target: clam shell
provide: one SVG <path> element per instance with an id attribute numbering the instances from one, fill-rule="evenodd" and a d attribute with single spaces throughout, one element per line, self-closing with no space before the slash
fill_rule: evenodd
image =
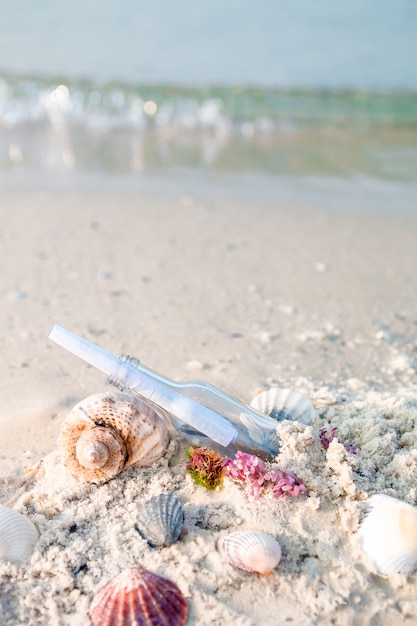
<path id="1" fill-rule="evenodd" d="M 133 567 L 123 571 L 98 592 L 92 602 L 89 614 L 91 626 L 182 626 L 187 619 L 188 605 L 181 592 L 175 583 L 141 568 Z"/>
<path id="2" fill-rule="evenodd" d="M 228 534 L 223 539 L 221 543 L 221 548 L 226 557 L 233 566 L 246 571 L 255 572 L 265 575 L 270 573 L 279 563 L 282 557 L 282 552 L 279 543 L 271 536 L 265 533 L 250 531 L 237 531 Z"/>
<path id="3" fill-rule="evenodd" d="M 138 516 L 138 522 L 136 528 L 142 537 L 147 540 L 148 544 L 153 547 L 160 546 L 168 546 L 175 542 L 179 537 L 182 529 L 184 517 L 182 506 L 178 498 L 172 494 L 161 494 L 151 498 L 145 502 Z"/>
<path id="4" fill-rule="evenodd" d="M 38 532 L 35 526 L 28 518 L 9 508 L 0 506 L 0 559 L 17 564 L 22 564 L 32 552 L 35 544 L 38 538 Z"/>
<path id="5" fill-rule="evenodd" d="M 362 523 L 358 533 L 363 551 L 371 561 L 376 570 L 381 574 L 389 576 L 398 573 L 409 574 L 417 568 L 417 508 L 396 498 L 381 494 L 375 494 L 368 499 L 368 512 Z"/>
<path id="6" fill-rule="evenodd" d="M 286 420 L 298 421 L 309 426 L 317 413 L 310 399 L 302 394 L 291 389 L 274 387 L 261 393 L 254 397 L 251 403 L 251 407 L 279 421 Z"/>
<path id="7" fill-rule="evenodd" d="M 169 434 L 164 422 L 149 406 L 136 397 L 126 394 L 109 392 L 90 396 L 77 404 L 62 424 L 59 440 L 59 444 L 64 463 L 74 477 L 84 482 L 100 484 L 105 482 L 122 471 L 126 467 L 149 466 L 164 454 L 169 442 Z"/>

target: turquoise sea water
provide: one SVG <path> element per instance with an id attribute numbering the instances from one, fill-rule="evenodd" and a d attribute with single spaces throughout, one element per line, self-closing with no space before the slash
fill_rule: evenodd
<path id="1" fill-rule="evenodd" d="M 35 4 L 22 0 L 0 4 L 0 173 L 96 172 L 137 174 L 147 170 L 157 171 L 181 167 L 226 171 L 261 171 L 277 176 L 363 176 L 391 181 L 417 183 L 417 4 L 407 0 L 357 0 L 341 5 L 328 0 L 283 2 L 236 0 L 214 0 L 210 3 L 186 0 L 179 3 L 158 0 L 152 4 L 139 0 L 73 2 L 69 5 L 43 0 Z"/>

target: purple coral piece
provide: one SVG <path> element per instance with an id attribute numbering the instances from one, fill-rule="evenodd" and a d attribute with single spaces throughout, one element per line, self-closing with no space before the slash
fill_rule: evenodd
<path id="1" fill-rule="evenodd" d="M 298 496 L 301 492 L 306 490 L 304 483 L 294 474 L 290 471 L 277 468 L 267 471 L 267 467 L 265 462 L 257 456 L 238 451 L 235 456 L 235 460 L 227 459 L 225 463 L 227 474 L 231 479 L 242 482 L 246 482 L 251 491 L 251 494 L 256 500 L 259 496 L 262 488 L 267 481 L 275 483 L 273 487 L 273 497 L 278 498 L 285 494 L 294 496 Z"/>
<path id="2" fill-rule="evenodd" d="M 321 428 L 319 436 L 321 444 L 326 451 L 329 446 L 335 435 L 337 428 L 333 426 L 328 437 L 326 428 Z M 359 448 L 356 446 L 347 444 L 347 445 L 344 444 L 345 449 L 349 452 L 356 454 Z"/>
<path id="3" fill-rule="evenodd" d="M 327 450 L 334 436 L 337 429 L 336 427 L 333 427 L 330 432 L 330 436 L 327 436 L 327 429 L 325 428 L 321 428 L 319 436 L 322 447 L 326 450 Z"/>

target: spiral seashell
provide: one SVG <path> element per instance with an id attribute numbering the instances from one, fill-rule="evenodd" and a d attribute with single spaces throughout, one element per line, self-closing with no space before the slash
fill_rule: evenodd
<path id="1" fill-rule="evenodd" d="M 64 463 L 74 477 L 84 482 L 99 484 L 104 483 L 119 473 L 126 467 L 148 467 L 164 454 L 169 442 L 169 434 L 164 422 L 149 406 L 136 397 L 112 392 L 90 396 L 77 404 L 64 421 L 61 428 L 59 443 Z"/>
<path id="2" fill-rule="evenodd" d="M 368 512 L 359 529 L 359 537 L 363 551 L 369 558 L 378 573 L 389 576 L 396 573 L 409 574 L 417 569 L 417 508 L 396 498 L 381 494 L 375 494 L 370 497 L 368 503 Z"/>
<path id="3" fill-rule="evenodd" d="M 91 626 L 132 626 L 136 624 L 142 626 L 182 626 L 187 619 L 188 609 L 187 603 L 176 584 L 147 570 L 136 567 L 132 567 L 122 571 L 97 593 L 92 602 L 89 614 Z"/>
<path id="4" fill-rule="evenodd" d="M 302 394 L 289 389 L 275 387 L 261 393 L 254 397 L 251 403 L 251 407 L 279 421 L 286 420 L 298 421 L 306 425 L 310 425 L 317 413 L 310 399 Z"/>
<path id="5" fill-rule="evenodd" d="M 151 547 L 162 546 L 168 546 L 175 542 L 179 537 L 182 529 L 184 518 L 182 506 L 178 498 L 172 494 L 161 494 L 151 498 L 144 503 L 143 507 L 138 516 L 138 523 L 136 528 L 141 536 L 145 539 Z"/>
<path id="6" fill-rule="evenodd" d="M 38 532 L 35 526 L 28 518 L 9 508 L 0 506 L 0 559 L 17 564 L 22 564 L 31 553 L 38 538 Z"/>
<path id="7" fill-rule="evenodd" d="M 240 569 L 251 572 L 256 572 L 265 575 L 270 573 L 279 563 L 282 557 L 282 552 L 279 543 L 271 536 L 265 533 L 253 531 L 238 531 L 227 534 L 223 539 L 221 543 L 221 548 L 226 557 L 233 566 Z"/>

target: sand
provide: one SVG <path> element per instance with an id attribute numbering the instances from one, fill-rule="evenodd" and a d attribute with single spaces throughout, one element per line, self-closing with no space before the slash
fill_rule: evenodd
<path id="1" fill-rule="evenodd" d="M 415 284 L 417 221 L 399 202 L 391 212 L 382 194 L 310 194 L 291 194 L 279 182 L 245 177 L 219 177 L 197 181 L 179 176 L 175 182 L 151 181 L 117 188 L 102 180 L 101 191 L 81 184 L 75 189 L 35 189 L 2 191 L 0 249 L 3 268 L 1 320 L 2 376 L 1 503 L 29 516 L 41 534 L 32 557 L 20 567 L 4 563 L 0 566 L 1 625 L 85 624 L 92 595 L 124 567 L 138 564 L 175 581 L 189 602 L 189 624 L 300 624 L 413 624 L 417 618 L 415 575 L 385 578 L 376 574 L 358 547 L 357 532 L 369 494 L 386 493 L 415 504 L 417 418 Z M 129 353 L 153 369 L 176 380 L 200 378 L 247 402 L 260 390 L 275 385 L 292 388 L 309 396 L 319 412 L 312 426 L 283 422 L 278 465 L 296 473 L 307 485 L 307 494 L 275 500 L 267 492 L 255 501 L 244 487 L 226 479 L 223 489 L 211 493 L 195 485 L 185 470 L 185 442 L 173 440 L 165 456 L 149 469 L 128 469 L 104 486 L 81 485 L 70 477 L 61 462 L 56 443 L 62 421 L 78 400 L 109 388 L 103 376 L 46 339 L 54 322 L 88 338 L 115 354 Z M 268 578 L 236 570 L 226 562 L 217 545 L 224 533 L 239 528 L 269 532 L 283 545 L 283 561 Z M 180 540 L 169 548 L 151 549 L 135 530 L 136 511 L 144 499 L 162 492 L 174 492 L 184 505 L 185 523 Z M 337 427 L 337 437 L 325 451 L 317 435 L 321 428 Z M 343 444 L 358 445 L 357 455 L 347 451 Z"/>

